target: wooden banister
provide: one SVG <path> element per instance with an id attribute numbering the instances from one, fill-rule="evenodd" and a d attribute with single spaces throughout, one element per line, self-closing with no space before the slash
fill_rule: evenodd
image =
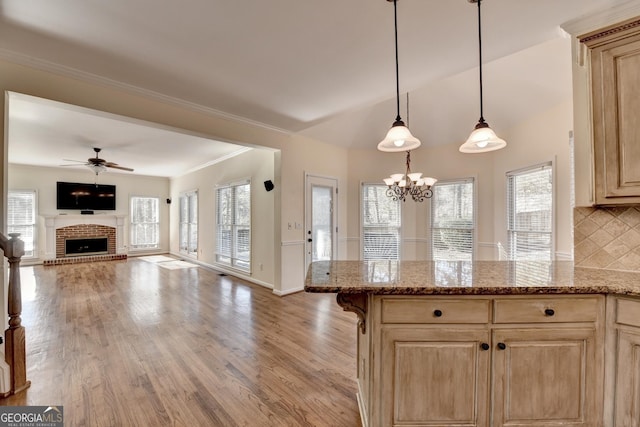
<path id="1" fill-rule="evenodd" d="M 10 368 L 10 389 L 8 394 L 15 394 L 29 387 L 31 382 L 26 379 L 26 340 L 25 329 L 21 324 L 21 315 L 22 307 L 20 273 L 19 269 L 21 258 L 24 254 L 24 243 L 19 237 L 20 233 L 9 233 L 9 238 L 0 232 L 0 246 L 9 262 L 8 314 L 9 316 L 9 326 L 5 333 L 5 360 Z"/>

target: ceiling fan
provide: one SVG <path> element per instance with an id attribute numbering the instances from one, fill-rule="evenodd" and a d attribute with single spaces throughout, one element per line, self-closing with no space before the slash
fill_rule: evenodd
<path id="1" fill-rule="evenodd" d="M 78 162 L 82 163 L 90 169 L 97 175 L 105 171 L 109 168 L 116 169 L 133 172 L 134 169 L 118 165 L 117 163 L 109 162 L 104 159 L 98 157 L 102 149 L 95 147 L 93 149 L 96 154 L 95 157 L 88 158 L 86 162 L 83 161 L 64 159 L 66 161 Z M 75 165 L 61 165 L 64 166 L 77 166 Z"/>

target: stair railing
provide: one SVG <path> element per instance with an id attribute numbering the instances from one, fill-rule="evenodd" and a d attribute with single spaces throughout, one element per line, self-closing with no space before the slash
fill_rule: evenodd
<path id="1" fill-rule="evenodd" d="M 22 300 L 21 296 L 20 267 L 21 258 L 24 254 L 24 243 L 19 237 L 20 233 L 9 233 L 9 238 L 0 232 L 0 246 L 9 263 L 8 305 L 9 327 L 5 331 L 5 360 L 10 368 L 10 389 L 8 394 L 15 394 L 29 387 L 31 383 L 26 378 L 26 339 L 25 328 L 21 324 Z"/>

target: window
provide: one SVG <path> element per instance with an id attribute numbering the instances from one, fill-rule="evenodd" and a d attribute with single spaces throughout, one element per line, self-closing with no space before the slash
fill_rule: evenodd
<path id="1" fill-rule="evenodd" d="M 130 216 L 131 220 L 130 235 L 130 247 L 133 249 L 150 249 L 159 247 L 159 199 L 155 197 L 135 197 L 131 197 L 130 206 L 131 212 Z"/>
<path id="2" fill-rule="evenodd" d="M 180 202 L 180 228 L 179 232 L 180 244 L 179 248 L 181 253 L 196 256 L 198 247 L 198 195 L 197 191 L 191 191 L 189 192 L 181 193 L 179 198 Z"/>
<path id="3" fill-rule="evenodd" d="M 363 250 L 362 259 L 367 260 L 400 260 L 401 208 L 400 201 L 395 201 L 386 195 L 387 186 L 382 184 L 362 184 L 362 246 Z"/>
<path id="4" fill-rule="evenodd" d="M 251 261 L 251 188 L 249 181 L 242 183 L 219 186 L 216 190 L 216 221 L 217 227 L 216 250 L 216 262 L 250 273 Z"/>
<path id="5" fill-rule="evenodd" d="M 455 180 L 439 181 L 434 185 L 431 203 L 431 251 L 433 260 L 473 260 L 475 223 L 474 178 Z"/>
<path id="6" fill-rule="evenodd" d="M 35 232 L 36 228 L 35 218 L 36 218 L 36 193 L 34 190 L 18 191 L 10 191 L 8 193 L 8 206 L 7 210 L 8 220 L 8 233 L 20 233 L 20 238 L 24 243 L 24 249 L 25 251 L 24 258 L 33 258 L 37 252 Z"/>
<path id="7" fill-rule="evenodd" d="M 542 165 L 507 173 L 507 205 L 508 239 L 509 257 L 513 260 L 551 260 L 553 256 L 553 237 L 552 233 L 553 225 L 553 191 L 552 168 L 551 162 Z"/>

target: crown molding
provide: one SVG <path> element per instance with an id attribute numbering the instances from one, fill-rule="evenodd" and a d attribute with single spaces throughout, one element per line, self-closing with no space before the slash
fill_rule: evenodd
<path id="1" fill-rule="evenodd" d="M 293 132 L 274 126 L 218 110 L 178 98 L 94 74 L 56 63 L 27 55 L 6 49 L 0 47 L 0 59 L 20 65 L 29 67 L 59 75 L 76 79 L 87 83 L 94 84 L 104 87 L 121 90 L 130 93 L 186 109 L 192 111 L 218 117 L 224 119 L 289 135 L 293 134 Z"/>
<path id="2" fill-rule="evenodd" d="M 563 23 L 560 27 L 565 31 L 575 37 L 578 37 L 597 30 L 601 28 L 607 27 L 617 23 L 635 18 L 640 16 L 640 3 L 636 0 L 631 0 L 619 5 L 581 16 L 581 17 Z"/>

